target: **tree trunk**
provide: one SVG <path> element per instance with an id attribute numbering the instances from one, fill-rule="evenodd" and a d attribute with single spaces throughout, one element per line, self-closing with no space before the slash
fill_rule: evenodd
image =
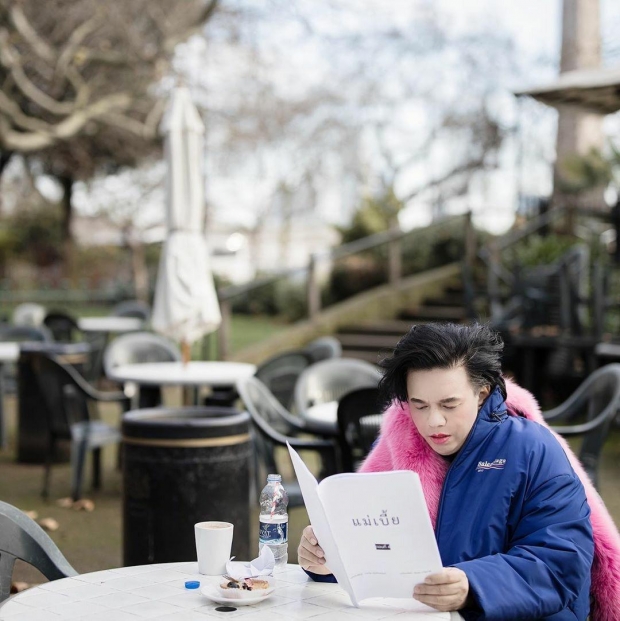
<path id="1" fill-rule="evenodd" d="M 561 190 L 562 172 L 563 162 L 569 157 L 577 155 L 586 155 L 591 149 L 602 149 L 603 145 L 602 116 L 570 105 L 557 106 L 559 111 L 556 149 L 557 153 L 554 171 L 554 188 L 552 202 L 553 206 L 583 207 L 599 209 L 604 207 L 604 188 L 600 187 L 577 194 L 567 194 Z M 580 69 L 592 69 L 599 68 L 601 63 L 600 20 L 599 0 L 564 0 L 563 8 L 562 43 L 560 73 Z"/>
<path id="2" fill-rule="evenodd" d="M 72 261 L 73 257 L 73 239 L 71 227 L 73 214 L 73 206 L 72 201 L 74 178 L 67 176 L 59 176 L 58 179 L 63 189 L 63 196 L 61 200 L 62 213 L 61 232 L 62 244 L 63 242 L 62 254 L 64 266 L 64 271 L 67 275 L 71 274 Z"/>
<path id="3" fill-rule="evenodd" d="M 139 240 L 133 240 L 128 245 L 131 256 L 134 290 L 136 299 L 149 304 L 149 279 L 143 243 Z"/>
<path id="4" fill-rule="evenodd" d="M 0 152 L 0 181 L 4 171 L 10 160 L 14 152 L 11 151 L 4 150 Z M 3 211 L 2 193 L 0 193 L 0 215 Z"/>

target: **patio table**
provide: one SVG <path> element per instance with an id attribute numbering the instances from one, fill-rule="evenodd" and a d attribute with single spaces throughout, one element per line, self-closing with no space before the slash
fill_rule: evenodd
<path id="1" fill-rule="evenodd" d="M 111 333 L 122 333 L 136 331 L 142 329 L 144 325 L 143 320 L 133 317 L 107 316 L 95 316 L 91 317 L 81 317 L 77 319 L 77 323 L 80 330 L 84 332 Z"/>
<path id="2" fill-rule="evenodd" d="M 358 610 L 352 606 L 347 595 L 337 584 L 317 583 L 310 580 L 298 565 L 288 564 L 286 570 L 275 573 L 276 587 L 275 593 L 260 603 L 248 606 L 240 606 L 234 610 L 211 601 L 198 590 L 187 590 L 184 585 L 186 580 L 199 580 L 202 586 L 219 581 L 219 577 L 209 577 L 197 574 L 197 562 L 179 562 L 112 569 L 90 573 L 46 583 L 22 592 L 6 601 L 0 608 L 0 621 L 47 621 L 66 619 L 97 621 L 136 621 L 147 618 L 156 618 L 162 621 L 199 621 L 217 618 L 271 621 L 290 619 L 311 619 L 319 621 L 347 621 L 396 618 L 400 621 L 429 621 L 434 620 L 457 621 L 463 618 L 457 613 L 418 613 L 387 603 L 365 604 Z"/>
<path id="3" fill-rule="evenodd" d="M 233 388 L 238 380 L 251 376 L 256 372 L 256 366 L 252 364 L 228 361 L 190 361 L 185 364 L 180 361 L 167 362 L 139 363 L 120 365 L 110 371 L 109 378 L 120 383 L 132 382 L 139 385 L 158 386 L 174 385 L 195 388 L 203 386 L 224 390 Z"/>

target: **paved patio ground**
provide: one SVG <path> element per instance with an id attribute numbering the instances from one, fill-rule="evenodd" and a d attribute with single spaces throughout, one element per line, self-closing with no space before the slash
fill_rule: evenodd
<path id="1" fill-rule="evenodd" d="M 91 493 L 86 486 L 86 497 L 95 501 L 95 510 L 91 513 L 58 507 L 56 501 L 60 498 L 68 496 L 70 472 L 69 465 L 58 465 L 53 468 L 50 500 L 46 503 L 40 496 L 43 471 L 43 466 L 19 464 L 15 463 L 14 444 L 12 441 L 7 449 L 0 452 L 0 499 L 10 503 L 24 510 L 35 510 L 41 517 L 53 517 L 59 524 L 59 530 L 49 533 L 72 565 L 81 573 L 122 566 L 121 475 L 115 468 L 115 448 L 104 448 L 103 489 L 97 493 Z M 620 429 L 615 427 L 605 446 L 601 467 L 601 494 L 615 521 L 616 525 L 620 527 Z M 302 530 L 309 520 L 303 507 L 290 510 L 290 535 L 289 562 L 297 562 L 296 549 Z M 22 563 L 18 563 L 13 579 L 30 583 L 39 583 L 45 580 L 37 571 Z M 15 398 L 9 395 L 6 399 L 5 405 L 11 439 L 15 438 Z M 111 422 L 118 422 L 121 412 L 111 405 L 103 414 L 103 418 Z M 252 531 L 253 537 L 253 549 L 257 549 L 257 528 Z M 251 518 L 254 524 L 258 525 L 258 509 Z M 174 402 L 175 398 L 174 394 L 166 396 L 168 403 Z M 88 470 L 84 481 L 90 482 Z"/>

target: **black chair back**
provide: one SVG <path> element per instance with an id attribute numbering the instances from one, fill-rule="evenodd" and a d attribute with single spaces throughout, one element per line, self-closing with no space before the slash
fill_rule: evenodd
<path id="1" fill-rule="evenodd" d="M 32 365 L 43 400 L 42 405 L 46 412 L 49 430 L 58 438 L 65 439 L 71 439 L 71 424 L 89 420 L 90 416 L 87 402 L 78 389 L 88 383 L 73 367 L 64 364 L 55 359 L 53 355 L 41 352 L 26 354 L 33 357 Z"/>
<path id="2" fill-rule="evenodd" d="M 137 300 L 127 300 L 129 301 L 124 301 L 114 306 L 111 311 L 110 314 L 114 316 L 125 317 L 131 317 L 147 321 L 150 319 L 151 309 L 147 303 Z"/>
<path id="3" fill-rule="evenodd" d="M 26 562 L 36 568 L 49 580 L 61 579 L 77 575 L 76 571 L 69 563 L 49 536 L 32 519 L 10 504 L 0 501 L 0 603 L 9 597 L 14 564 L 16 559 Z"/>
<path id="4" fill-rule="evenodd" d="M 307 450 L 317 453 L 321 461 L 320 479 L 339 471 L 340 461 L 337 443 L 332 439 L 314 439 L 298 438 L 281 431 L 286 429 L 286 421 L 280 418 L 281 406 L 265 385 L 256 376 L 237 381 L 237 390 L 253 422 L 253 439 L 259 461 L 256 465 L 256 485 L 259 492 L 264 482 L 264 474 L 279 473 L 275 455 L 277 449 L 286 448 L 287 442 L 297 450 Z M 290 506 L 301 506 L 303 501 L 297 480 L 290 480 L 284 483 L 288 493 Z M 261 473 L 261 464 L 266 473 Z"/>
<path id="5" fill-rule="evenodd" d="M 100 448 L 105 445 L 120 442 L 120 435 L 117 429 L 100 420 L 96 410 L 91 411 L 90 407 L 93 402 L 117 402 L 126 411 L 129 406 L 129 399 L 121 392 L 102 392 L 95 389 L 72 367 L 61 362 L 52 353 L 33 350 L 21 351 L 20 366 L 27 367 L 34 376 L 41 398 L 41 407 L 44 413 L 48 431 L 46 460 L 42 496 L 48 497 L 52 465 L 57 441 L 61 439 L 71 440 L 72 494 L 75 501 L 80 498 L 85 453 L 91 449 L 94 455 L 93 474 L 93 486 L 96 490 L 100 485 Z"/>
<path id="6" fill-rule="evenodd" d="M 339 441 L 342 458 L 343 470 L 347 472 L 355 472 L 372 448 L 379 435 L 383 416 L 379 401 L 379 390 L 375 387 L 362 388 L 349 392 L 340 399 L 337 412 L 338 419 Z"/>
<path id="7" fill-rule="evenodd" d="M 296 383 L 302 371 L 311 365 L 313 361 L 309 354 L 301 350 L 297 351 L 286 352 L 275 356 L 258 366 L 255 375 L 260 381 L 264 383 L 280 404 L 286 408 L 290 408 L 292 403 Z"/>
<path id="8" fill-rule="evenodd" d="M 78 326 L 77 321 L 74 317 L 69 314 L 62 311 L 49 311 L 43 321 L 44 325 L 50 330 L 53 335 L 55 341 L 67 343 L 75 342 L 78 338 L 81 332 Z"/>
<path id="9" fill-rule="evenodd" d="M 341 357 L 342 353 L 342 347 L 340 341 L 336 338 L 332 336 L 324 336 L 316 339 L 307 344 L 304 350 L 311 358 L 313 362 L 317 362 L 328 359 Z"/>
<path id="10" fill-rule="evenodd" d="M 564 436 L 581 436 L 583 439 L 578 456 L 593 484 L 598 486 L 598 466 L 602 449 L 612 422 L 618 413 L 620 406 L 620 364 L 614 363 L 598 369 L 585 380 L 566 401 L 553 409 L 542 413 L 544 417 L 554 431 Z M 558 423 L 573 423 L 567 425 Z"/>

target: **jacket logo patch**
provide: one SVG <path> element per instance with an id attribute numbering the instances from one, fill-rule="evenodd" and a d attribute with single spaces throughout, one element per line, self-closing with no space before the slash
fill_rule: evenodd
<path id="1" fill-rule="evenodd" d="M 504 469 L 506 463 L 506 459 L 496 459 L 492 462 L 484 461 L 479 461 L 475 472 L 480 472 L 488 470 L 499 470 Z"/>

